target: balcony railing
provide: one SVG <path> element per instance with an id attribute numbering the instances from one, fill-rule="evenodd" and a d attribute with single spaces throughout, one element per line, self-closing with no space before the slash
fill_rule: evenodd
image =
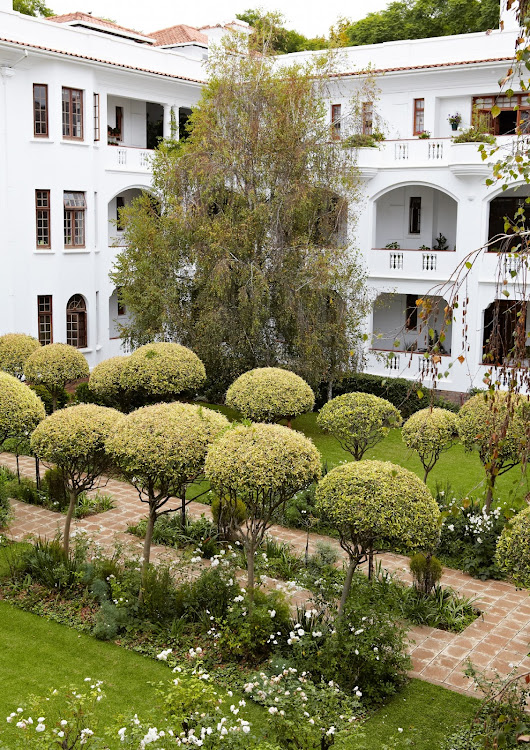
<path id="1" fill-rule="evenodd" d="M 440 360 L 436 365 L 427 357 L 423 353 L 377 349 L 371 349 L 368 355 L 367 362 L 370 372 L 383 375 L 391 373 L 395 377 L 400 376 L 415 381 L 421 379 L 430 380 L 434 378 L 438 380 L 437 375 L 446 372 L 448 364 L 451 360 L 450 355 L 440 355 Z"/>
<path id="2" fill-rule="evenodd" d="M 133 172 L 150 173 L 152 170 L 151 164 L 154 151 L 148 149 L 120 146 L 111 146 L 107 149 L 106 170 L 113 170 Z"/>
<path id="3" fill-rule="evenodd" d="M 456 256 L 454 251 L 428 251 L 408 249 L 373 248 L 369 254 L 369 265 L 370 275 L 375 276 L 403 278 L 433 278 L 448 279 L 454 271 L 456 266 Z"/>

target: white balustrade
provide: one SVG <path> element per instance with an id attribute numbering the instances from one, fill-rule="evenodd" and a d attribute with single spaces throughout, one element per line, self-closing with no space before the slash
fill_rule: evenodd
<path id="1" fill-rule="evenodd" d="M 403 265 L 403 253 L 398 253 L 392 252 L 389 254 L 390 266 L 390 270 L 402 270 L 404 266 Z"/>

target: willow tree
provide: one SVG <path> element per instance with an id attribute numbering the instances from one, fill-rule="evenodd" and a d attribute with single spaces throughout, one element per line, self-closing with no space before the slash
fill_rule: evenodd
<path id="1" fill-rule="evenodd" d="M 132 315 L 120 333 L 134 346 L 155 339 L 174 340 L 192 348 L 204 362 L 209 376 L 223 374 L 220 389 L 246 370 L 280 364 L 302 376 L 314 385 L 344 371 L 359 338 L 359 323 L 365 311 L 364 274 L 348 241 L 347 223 L 354 219 L 353 204 L 359 190 L 359 175 L 346 151 L 331 137 L 325 93 L 329 85 L 339 97 L 340 78 L 331 79 L 329 57 L 310 64 L 279 67 L 273 56 L 237 53 L 223 47 L 210 55 L 209 80 L 189 121 L 189 135 L 185 142 L 167 141 L 160 146 L 153 163 L 153 194 L 141 196 L 122 212 L 126 242 L 111 275 Z M 374 82 L 363 78 L 357 97 L 361 102 Z M 345 111 L 358 111 L 352 103 Z"/>

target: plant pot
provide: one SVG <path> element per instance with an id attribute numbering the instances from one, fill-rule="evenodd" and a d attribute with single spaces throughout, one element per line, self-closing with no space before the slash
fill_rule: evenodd
<path id="1" fill-rule="evenodd" d="M 457 131 L 458 129 L 458 123 L 451 123 L 451 128 L 453 131 Z"/>

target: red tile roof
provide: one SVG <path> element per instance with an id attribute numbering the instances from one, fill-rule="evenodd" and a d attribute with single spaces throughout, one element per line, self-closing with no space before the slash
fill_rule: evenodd
<path id="1" fill-rule="evenodd" d="M 47 17 L 45 20 L 52 21 L 56 23 L 69 23 L 73 21 L 78 21 L 88 23 L 106 28 L 110 30 L 118 31 L 141 36 L 149 36 L 142 33 L 119 25 L 108 20 L 97 17 L 87 13 L 79 12 L 74 12 L 65 14 Z"/>
<path id="2" fill-rule="evenodd" d="M 207 45 L 208 43 L 208 37 L 204 34 L 200 32 L 197 28 L 181 24 L 150 33 L 147 35 L 154 38 L 156 46 L 185 43 L 188 42 L 196 42 Z"/>
<path id="3" fill-rule="evenodd" d="M 496 62 L 509 62 L 513 60 L 513 57 L 501 57 L 499 58 L 492 58 L 464 61 L 455 61 L 440 63 L 431 63 L 414 66 L 383 68 L 379 69 L 373 68 L 362 70 L 347 72 L 334 73 L 331 77 L 345 77 L 370 74 L 383 74 L 393 72 L 409 71 L 429 69 L 434 69 L 467 65 L 480 64 Z"/>
<path id="4" fill-rule="evenodd" d="M 141 72 L 178 80 L 201 84 L 205 84 L 205 80 L 196 79 L 170 73 L 163 72 L 115 62 L 80 54 L 65 51 L 39 45 L 31 44 L 0 37 L 0 42 L 16 45 L 25 48 L 39 50 L 67 56 L 76 59 L 80 59 L 112 66 L 118 68 Z"/>

